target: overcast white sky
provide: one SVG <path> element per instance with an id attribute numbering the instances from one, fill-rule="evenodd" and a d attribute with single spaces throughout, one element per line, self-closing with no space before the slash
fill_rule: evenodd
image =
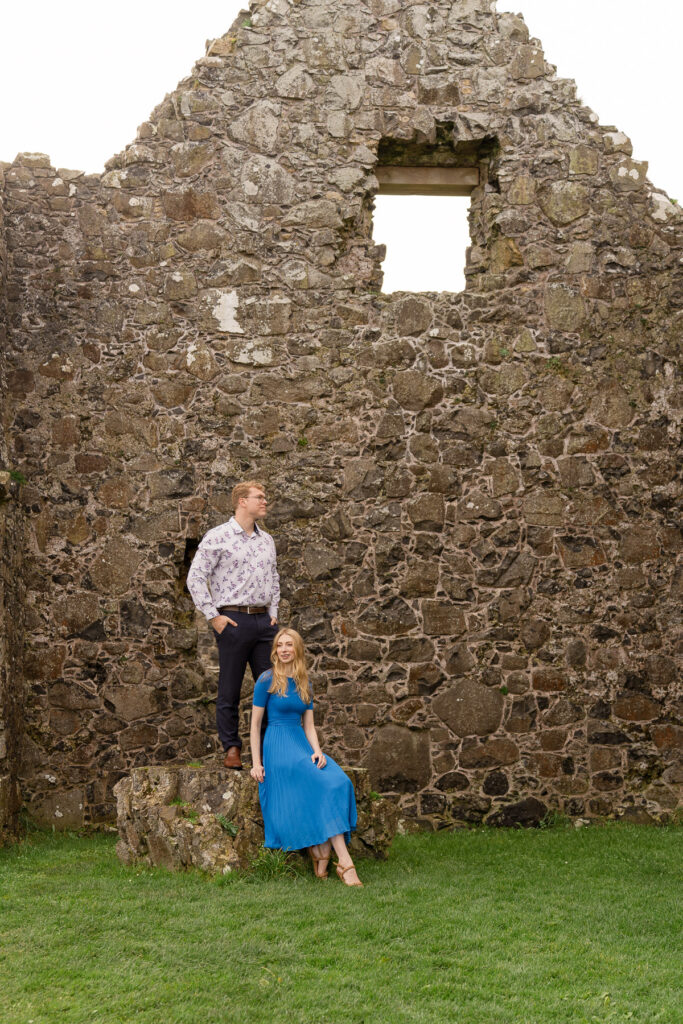
<path id="1" fill-rule="evenodd" d="M 153 107 L 189 73 L 195 60 L 203 54 L 205 40 L 224 34 L 247 0 L 118 0 L 115 5 L 89 0 L 71 0 L 66 5 L 40 0 L 24 4 L 10 0 L 4 9 L 0 42 L 0 160 L 12 160 L 19 151 L 47 152 L 55 166 L 97 172 L 106 160 L 134 138 L 137 125 L 146 120 Z M 632 138 L 635 158 L 650 160 L 650 179 L 674 198 L 683 198 L 683 146 L 680 127 L 680 47 L 683 34 L 683 2 L 677 0 L 556 0 L 499 0 L 498 9 L 522 13 L 533 35 L 541 39 L 547 59 L 558 67 L 558 75 L 576 78 L 581 98 L 599 115 L 602 124 L 613 124 Z M 454 201 L 453 235 L 445 228 L 443 208 L 437 213 L 438 235 L 451 237 L 449 252 L 436 252 L 434 268 L 419 260 L 427 275 L 424 283 L 415 278 L 415 259 L 408 260 L 409 284 L 389 273 L 386 263 L 385 291 L 401 287 L 458 290 L 466 237 L 462 234 L 465 204 Z M 400 219 L 379 209 L 375 219 L 375 239 L 387 243 L 391 255 L 408 235 L 404 200 Z M 418 231 L 425 232 L 425 211 L 417 208 Z M 439 268 L 446 271 L 446 280 L 436 277 Z"/>

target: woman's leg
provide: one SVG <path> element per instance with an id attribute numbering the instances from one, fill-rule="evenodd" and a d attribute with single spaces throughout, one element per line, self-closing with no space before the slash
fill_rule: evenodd
<path id="1" fill-rule="evenodd" d="M 344 871 L 344 876 L 342 880 L 348 885 L 352 886 L 361 884 L 357 874 L 347 847 L 345 839 L 343 834 L 339 834 L 330 838 L 330 842 L 338 857 L 339 867 L 342 869 L 350 869 Z"/>
<path id="2" fill-rule="evenodd" d="M 310 855 L 314 862 L 314 870 L 317 877 L 326 877 L 331 851 L 331 843 L 327 839 L 324 843 L 314 845 L 308 848 Z"/>

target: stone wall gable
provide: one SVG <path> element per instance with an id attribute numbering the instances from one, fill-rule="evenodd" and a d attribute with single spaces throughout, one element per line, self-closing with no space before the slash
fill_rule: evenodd
<path id="1" fill-rule="evenodd" d="M 569 813 L 664 818 L 675 808 L 680 784 L 674 631 L 681 538 L 674 517 L 678 420 L 674 366 L 680 319 L 680 213 L 631 158 L 630 143 L 579 103 L 573 83 L 559 79 L 520 18 L 495 12 L 486 0 L 425 4 L 384 0 L 313 3 L 252 3 L 100 176 L 52 168 L 44 155 L 24 155 L 5 169 L 8 309 L 6 455 L 25 474 L 27 690 L 19 779 L 30 809 L 42 820 L 69 825 L 111 816 L 113 784 L 134 764 L 199 758 L 214 751 L 215 652 L 183 586 L 200 535 L 230 516 L 228 490 L 239 477 L 264 478 L 274 499 L 268 527 L 277 541 L 283 589 L 282 617 L 304 632 L 311 649 L 321 730 L 336 757 L 370 766 L 379 786 L 398 793 L 405 813 L 440 825 L 558 807 Z M 377 161 L 468 162 L 481 170 L 473 195 L 464 293 L 381 294 L 381 252 L 371 237 Z"/>
<path id="2" fill-rule="evenodd" d="M 455 141 L 502 139 L 495 189 L 501 191 L 499 219 L 492 227 L 507 237 L 483 240 L 495 271 L 516 265 L 514 231 L 525 230 L 540 206 L 545 226 L 586 233 L 589 188 L 612 182 L 644 207 L 651 190 L 642 197 L 632 195 L 644 184 L 645 167 L 629 160 L 629 141 L 615 131 L 599 130 L 596 117 L 576 100 L 574 83 L 555 79 L 541 49 L 518 17 L 494 14 L 483 4 L 413 6 L 384 13 L 366 5 L 340 4 L 338 15 L 327 6 L 297 5 L 282 11 L 258 4 L 239 17 L 226 36 L 213 42 L 190 75 L 141 128 L 139 140 L 111 162 L 104 183 L 126 189 L 151 185 L 170 163 L 177 178 L 189 185 L 180 196 L 160 196 L 162 207 L 181 223 L 170 238 L 182 251 L 214 256 L 231 240 L 248 251 L 254 246 L 249 234 L 269 234 L 275 259 L 278 248 L 287 254 L 278 267 L 277 281 L 290 288 L 340 287 L 344 256 L 328 251 L 349 238 L 367 237 L 371 228 L 368 203 L 375 187 L 372 175 L 381 138 L 434 138 L 438 121 L 452 123 Z M 354 259 L 350 278 L 361 289 L 378 283 L 377 255 L 369 245 L 365 260 Z M 519 168 L 516 156 L 528 128 L 538 136 L 536 166 Z M 258 268 L 239 262 L 217 276 L 242 285 Z M 204 193 L 197 207 L 191 182 L 209 179 L 220 188 L 218 204 Z M 121 195 L 116 202 L 123 215 L 145 218 L 145 202 Z M 169 294 L 189 298 L 197 285 L 196 280 L 168 282 Z M 581 309 L 551 313 L 555 323 L 571 324 L 581 317 Z M 322 268 L 309 258 L 322 237 L 328 239 Z M 273 236 L 273 219 L 286 228 L 286 246 Z M 587 136 L 582 146 L 566 146 L 577 131 Z M 664 197 L 653 197 L 651 206 L 667 206 Z M 544 252 L 531 255 L 545 269 Z M 505 209 L 508 189 L 513 210 Z M 537 196 L 537 177 L 545 179 Z"/>

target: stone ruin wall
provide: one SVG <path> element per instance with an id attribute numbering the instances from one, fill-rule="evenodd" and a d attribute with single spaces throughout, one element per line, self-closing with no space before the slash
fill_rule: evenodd
<path id="1" fill-rule="evenodd" d="M 3 195 L 4 175 L 0 168 L 0 841 L 16 829 L 19 800 L 16 782 L 19 754 L 19 740 L 22 733 L 21 715 L 23 690 L 20 665 L 21 653 L 21 631 L 23 612 L 23 593 L 21 587 L 24 519 L 17 501 L 19 482 L 12 478 L 7 440 L 8 431 L 5 358 L 7 347 L 6 325 L 8 262 L 5 234 Z"/>
<path id="2" fill-rule="evenodd" d="M 189 561 L 201 534 L 230 515 L 228 493 L 236 479 L 257 475 L 269 488 L 284 594 L 281 619 L 301 629 L 312 650 L 321 734 L 336 758 L 370 768 L 376 788 L 399 794 L 406 814 L 426 825 L 509 820 L 555 807 L 567 813 L 667 820 L 680 796 L 680 686 L 675 668 L 681 540 L 675 516 L 677 416 L 673 387 L 681 307 L 679 212 L 648 180 L 627 139 L 581 105 L 572 82 L 558 79 L 520 17 L 496 15 L 485 0 L 420 5 L 390 0 L 307 2 L 254 2 L 138 131 L 138 138 L 98 176 L 53 167 L 42 155 L 22 155 L 4 168 L 8 247 L 12 255 L 7 379 L 12 462 L 28 479 L 20 491 L 30 530 L 26 553 L 26 708 L 18 779 L 32 814 L 59 827 L 111 818 L 113 784 L 133 765 L 193 760 L 215 750 L 212 643 L 183 586 Z M 388 161 L 479 163 L 482 183 L 472 194 L 465 292 L 382 295 L 380 250 L 371 237 L 378 154 Z"/>

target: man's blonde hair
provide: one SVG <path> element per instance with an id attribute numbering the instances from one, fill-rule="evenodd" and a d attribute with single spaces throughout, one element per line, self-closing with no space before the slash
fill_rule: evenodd
<path id="1" fill-rule="evenodd" d="M 236 511 L 241 499 L 248 497 L 249 493 L 251 489 L 257 489 L 265 492 L 265 487 L 261 482 L 254 480 L 238 483 L 233 489 L 231 493 L 231 499 L 233 510 Z"/>

